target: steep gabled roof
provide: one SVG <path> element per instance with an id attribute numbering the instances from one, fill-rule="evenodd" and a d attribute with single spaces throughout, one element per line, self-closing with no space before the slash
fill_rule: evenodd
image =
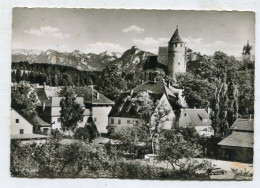
<path id="1" fill-rule="evenodd" d="M 174 43 L 184 43 L 180 34 L 179 35 L 178 27 L 177 25 L 177 27 L 169 42 L 169 43 L 173 42 Z"/>
<path id="2" fill-rule="evenodd" d="M 83 97 L 84 99 L 84 103 L 99 104 L 108 105 L 112 105 L 115 103 L 109 99 L 98 91 L 89 87 L 74 87 L 73 90 L 75 90 L 79 97 Z M 58 105 L 57 102 L 59 103 L 60 101 L 59 97 L 61 97 L 60 94 L 60 92 L 63 87 L 54 87 L 46 86 L 46 88 L 36 88 L 36 92 L 38 97 L 42 103 L 44 100 L 46 104 L 44 105 L 49 106 L 56 106 Z M 53 100 L 51 100 L 51 98 L 56 98 Z M 81 105 L 81 101 L 79 101 L 80 103 Z"/>
<path id="3" fill-rule="evenodd" d="M 49 127 L 52 125 L 48 123 L 43 120 L 38 116 L 36 116 L 36 119 L 38 123 L 41 127 Z"/>
<path id="4" fill-rule="evenodd" d="M 133 89 L 133 93 L 138 93 L 142 91 L 149 91 L 155 94 L 161 94 L 161 95 L 165 93 L 168 96 L 176 97 L 176 96 L 171 89 L 169 89 L 163 81 L 157 81 L 155 82 L 149 81 L 146 82 L 138 86 Z"/>
<path id="5" fill-rule="evenodd" d="M 84 103 L 98 105 L 114 105 L 114 103 L 113 101 L 109 99 L 98 91 L 93 88 L 94 87 L 89 86 L 87 87 L 77 87 L 76 86 L 75 91 L 77 95 L 84 98 Z"/>
<path id="6" fill-rule="evenodd" d="M 185 109 L 185 111 L 188 115 L 190 118 L 192 122 L 196 126 L 206 126 L 211 125 L 211 121 L 208 114 L 205 109 Z"/>
<path id="7" fill-rule="evenodd" d="M 254 121 L 252 118 L 251 120 L 247 119 L 242 119 L 238 118 L 233 124 L 230 128 L 231 130 L 240 131 L 254 132 Z"/>
<path id="8" fill-rule="evenodd" d="M 36 93 L 40 101 L 48 100 L 48 98 L 44 89 L 45 88 L 36 88 L 35 91 L 36 89 Z"/>
<path id="9" fill-rule="evenodd" d="M 132 95 L 128 92 L 121 94 L 116 102 L 116 103 L 111 110 L 108 116 L 111 117 L 121 117 L 136 118 L 140 118 L 140 117 L 135 106 L 134 102 L 131 101 L 131 99 L 136 97 L 139 94 L 137 93 L 133 93 Z M 157 94 L 148 92 L 151 99 L 155 101 L 159 100 L 162 96 L 162 94 Z M 140 92 L 142 92 L 141 90 Z"/>

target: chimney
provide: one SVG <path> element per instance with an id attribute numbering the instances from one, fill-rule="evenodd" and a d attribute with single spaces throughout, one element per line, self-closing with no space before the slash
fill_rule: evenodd
<path id="1" fill-rule="evenodd" d="M 44 81 L 43 86 L 43 88 L 46 89 L 46 83 Z"/>
<path id="2" fill-rule="evenodd" d="M 45 109 L 45 101 L 43 101 L 42 104 L 42 110 L 44 113 Z"/>
<path id="3" fill-rule="evenodd" d="M 170 85 L 170 81 L 167 81 L 167 86 L 169 89 Z"/>
<path id="4" fill-rule="evenodd" d="M 196 106 L 194 106 L 194 109 L 196 109 Z"/>
<path id="5" fill-rule="evenodd" d="M 249 116 L 249 122 L 251 119 L 251 113 Z"/>
<path id="6" fill-rule="evenodd" d="M 211 111 L 210 107 L 207 107 L 207 112 L 209 115 Z"/>
<path id="7" fill-rule="evenodd" d="M 156 83 L 157 79 L 156 81 L 156 77 L 155 79 L 154 77 L 153 82 Z"/>
<path id="8" fill-rule="evenodd" d="M 100 95 L 97 91 L 96 98 L 98 101 L 100 99 Z"/>
<path id="9" fill-rule="evenodd" d="M 132 97 L 133 93 L 133 89 L 130 90 L 130 94 Z"/>

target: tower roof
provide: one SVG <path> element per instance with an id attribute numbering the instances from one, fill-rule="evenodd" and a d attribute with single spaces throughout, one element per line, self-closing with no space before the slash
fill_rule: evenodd
<path id="1" fill-rule="evenodd" d="M 183 41 L 181 35 L 180 36 L 178 29 L 178 25 L 174 33 L 169 42 L 170 44 L 170 42 L 177 43 L 183 43 Z"/>
<path id="2" fill-rule="evenodd" d="M 246 44 L 243 48 L 243 53 L 247 54 L 251 54 L 250 53 L 252 49 L 252 47 L 253 46 L 249 45 L 249 39 L 247 42 L 247 46 Z"/>

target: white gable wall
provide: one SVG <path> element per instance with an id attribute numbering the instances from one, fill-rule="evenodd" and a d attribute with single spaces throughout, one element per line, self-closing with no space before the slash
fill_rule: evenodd
<path id="1" fill-rule="evenodd" d="M 95 106 L 97 107 L 92 107 L 92 112 L 93 120 L 94 120 L 97 127 L 99 133 L 107 133 L 107 128 L 106 128 L 108 125 L 108 115 L 110 112 L 112 108 L 112 106 L 98 106 L 100 107 Z"/>
<path id="2" fill-rule="evenodd" d="M 20 134 L 20 130 L 22 129 L 23 130 L 23 134 L 33 134 L 33 125 L 31 124 L 17 112 L 13 109 L 11 109 L 11 135 L 15 135 Z"/>
<path id="3" fill-rule="evenodd" d="M 160 100 L 155 110 L 155 112 L 161 108 L 162 107 L 164 108 L 161 110 L 166 109 L 164 110 L 169 110 L 169 113 L 164 117 L 162 117 L 161 121 L 162 121 L 161 125 L 162 129 L 167 129 L 167 130 L 171 129 L 173 124 L 175 120 L 175 115 L 169 102 L 165 94 L 164 94 Z M 153 124 L 155 119 L 155 115 L 156 114 L 152 115 L 151 120 L 151 124 Z"/>

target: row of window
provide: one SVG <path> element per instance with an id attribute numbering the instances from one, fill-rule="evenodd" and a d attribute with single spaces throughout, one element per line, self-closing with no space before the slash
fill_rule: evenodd
<path id="1" fill-rule="evenodd" d="M 114 124 L 115 123 L 113 118 L 111 118 L 111 124 Z M 121 119 L 118 119 L 118 122 L 116 123 L 121 124 Z M 127 124 L 130 124 L 132 122 L 129 120 L 127 120 Z M 135 122 L 138 123 L 137 119 Z M 134 123 L 134 120 L 133 121 Z"/>
<path id="2" fill-rule="evenodd" d="M 177 47 L 177 43 L 175 43 L 175 47 Z M 182 44 L 179 45 L 182 47 Z"/>

